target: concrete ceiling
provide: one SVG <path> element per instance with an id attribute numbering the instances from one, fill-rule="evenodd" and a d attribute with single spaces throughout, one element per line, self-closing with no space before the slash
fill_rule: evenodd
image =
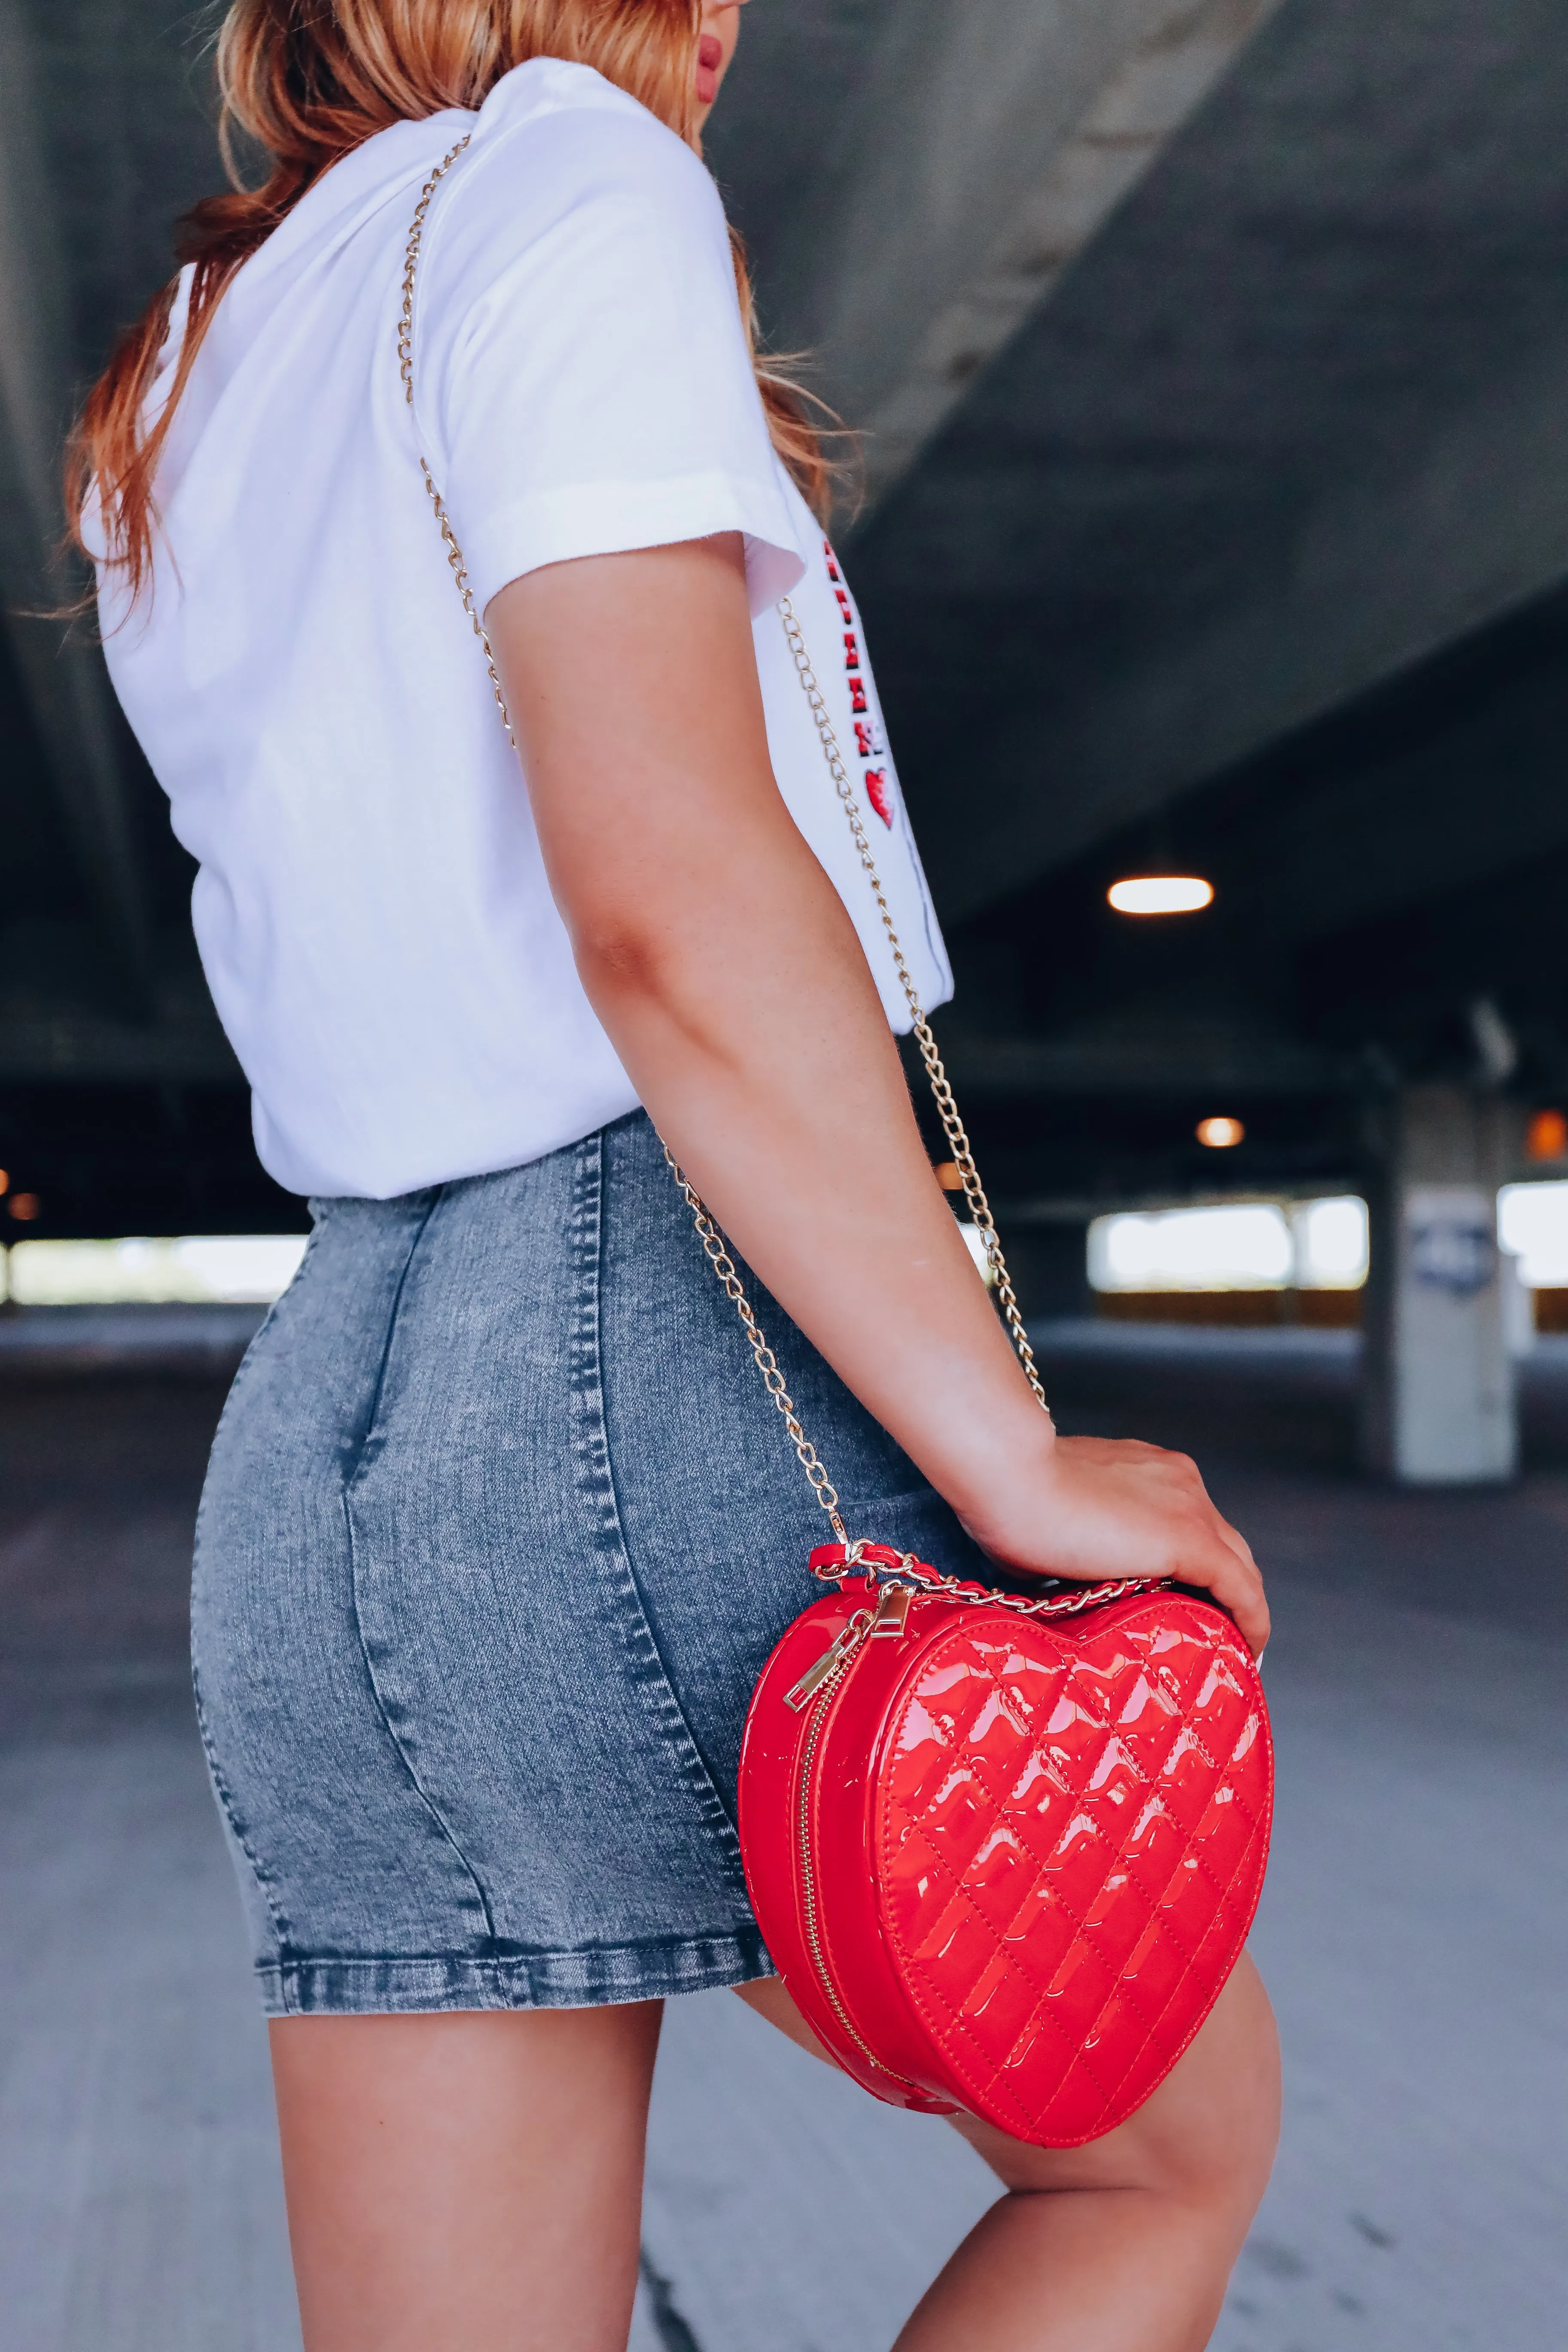
<path id="1" fill-rule="evenodd" d="M 709 155 L 755 251 L 766 322 L 782 343 L 817 354 L 821 390 L 863 436 L 868 489 L 876 498 L 906 473 L 982 368 L 1003 350 L 1278 5 L 1279 0 L 819 0 L 802 9 L 755 0 L 733 79 L 713 125 Z"/>
<path id="2" fill-rule="evenodd" d="M 1568 17 L 1555 0 L 1288 0 L 858 532 L 852 559 L 907 785 L 949 915 L 968 912 L 1568 575 Z"/>

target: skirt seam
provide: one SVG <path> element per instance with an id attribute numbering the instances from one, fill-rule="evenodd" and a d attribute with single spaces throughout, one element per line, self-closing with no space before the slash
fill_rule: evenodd
<path id="1" fill-rule="evenodd" d="M 570 1345 L 574 1448 L 579 1468 L 580 1488 L 594 1517 L 595 1549 L 613 1580 L 633 1685 L 660 1730 L 676 1769 L 717 1842 L 727 1881 L 744 1895 L 744 1871 L 738 1834 L 694 1737 L 656 1641 L 626 1543 L 611 1462 L 604 1396 L 600 1313 L 605 1174 L 603 1133 L 601 1129 L 580 1144 L 571 1237 L 577 1262 L 574 1325 Z"/>
<path id="2" fill-rule="evenodd" d="M 192 1687 L 198 1733 L 213 1790 L 236 1850 L 241 1854 L 248 1867 L 272 1927 L 273 1937 L 279 1961 L 290 1946 L 287 1917 L 276 1902 L 271 1876 L 263 1867 L 242 1822 L 217 1759 L 208 1723 L 198 1668 L 192 1658 Z"/>
<path id="3" fill-rule="evenodd" d="M 468 1882 L 489 1941 L 496 1941 L 492 1907 L 483 1883 L 444 1813 L 428 1792 L 394 1723 L 384 1696 L 361 1611 L 359 1585 L 360 1551 L 354 1527 L 352 1494 L 374 1451 L 374 1441 L 401 1307 L 416 1253 L 441 1197 L 434 1193 L 420 1216 L 394 1292 L 363 1437 L 343 1482 L 342 1497 L 349 1559 L 349 1589 L 355 1634 L 374 1707 L 385 1735 L 415 1793 Z"/>
<path id="4" fill-rule="evenodd" d="M 244 1858 L 266 1912 L 279 1957 L 289 1948 L 289 1918 L 277 1901 L 273 1883 L 253 1846 L 218 1759 L 211 1731 L 195 1651 L 196 1612 L 193 1599 L 190 1652 L 191 1687 L 198 1733 L 214 1795 L 236 1853 Z M 258 1357 L 261 1339 L 279 1318 L 284 1297 L 297 1292 L 312 1255 L 319 1227 L 313 1224 L 300 1263 L 284 1294 L 272 1303 L 243 1355 L 225 1399 L 214 1433 L 211 1453 L 215 1454 Z M 208 1513 L 209 1480 L 205 1478 L 193 1532 L 192 1594 L 199 1579 Z"/>

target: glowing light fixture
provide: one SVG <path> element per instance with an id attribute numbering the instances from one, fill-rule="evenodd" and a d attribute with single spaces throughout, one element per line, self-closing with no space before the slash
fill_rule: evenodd
<path id="1" fill-rule="evenodd" d="M 1215 1149 L 1234 1148 L 1244 1140 L 1246 1129 L 1243 1123 L 1235 1118 L 1219 1116 L 1206 1118 L 1199 1122 L 1195 1130 L 1196 1139 L 1205 1147 Z"/>
<path id="2" fill-rule="evenodd" d="M 19 1239 L 9 1249 L 12 1297 L 21 1305 L 52 1306 L 143 1302 L 268 1303 L 280 1296 L 297 1271 L 306 1248 L 303 1234 L 230 1236 L 135 1237 L 93 1240 Z"/>
<path id="3" fill-rule="evenodd" d="M 1283 1208 L 1274 1202 L 1247 1202 L 1209 1207 L 1109 1215 L 1095 1219 L 1089 1226 L 1088 1267 L 1091 1286 L 1100 1291 L 1268 1289 L 1284 1287 L 1292 1280 L 1296 1255 Z"/>
<path id="4" fill-rule="evenodd" d="M 1505 1185 L 1499 1193 L 1499 1240 L 1502 1249 L 1515 1256 L 1522 1282 L 1531 1289 L 1554 1289 L 1568 1286 L 1568 1181 L 1533 1181 Z"/>
<path id="5" fill-rule="evenodd" d="M 1107 895 L 1111 908 L 1121 913 L 1146 916 L 1195 911 L 1210 906 L 1215 895 L 1212 884 L 1196 876 L 1148 875 L 1123 878 L 1111 885 Z"/>
<path id="6" fill-rule="evenodd" d="M 1089 1233 L 1088 1270 L 1092 1288 L 1103 1292 L 1251 1290 L 1285 1288 L 1352 1290 L 1364 1283 L 1368 1266 L 1368 1220 L 1365 1202 L 1353 1195 L 1286 1203 L 1257 1202 L 1102 1216 L 1093 1221 Z M 1550 1265 L 1568 1262 L 1568 1184 L 1535 1183 L 1512 1188 L 1533 1198 L 1523 1214 L 1534 1217 L 1543 1248 L 1558 1249 Z M 1505 1221 L 1510 1194 L 1504 1192 L 1505 1246 L 1510 1246 Z M 1556 1204 L 1546 1203 L 1548 1194 L 1562 1196 Z"/>
<path id="7" fill-rule="evenodd" d="M 1369 1266 L 1369 1222 L 1366 1202 L 1357 1196 L 1337 1196 L 1292 1203 L 1289 1220 L 1296 1257 L 1295 1281 L 1298 1287 L 1310 1289 L 1354 1289 L 1365 1283 Z"/>
<path id="8" fill-rule="evenodd" d="M 1526 1139 L 1526 1157 L 1532 1161 L 1552 1160 L 1568 1157 L 1568 1118 L 1559 1109 L 1542 1109 L 1534 1113 L 1529 1123 Z"/>
<path id="9" fill-rule="evenodd" d="M 8 1213 L 12 1219 L 21 1223 L 30 1223 L 36 1221 L 41 1213 L 41 1202 L 37 1194 L 23 1192 L 13 1195 L 7 1203 Z"/>

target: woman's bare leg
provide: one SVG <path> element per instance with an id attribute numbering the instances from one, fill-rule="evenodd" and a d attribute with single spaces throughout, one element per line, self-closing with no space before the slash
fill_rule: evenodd
<path id="1" fill-rule="evenodd" d="M 1278 2131 L 1279 2095 L 1278 2045 L 1271 2011 L 1255 1965 L 1245 1956 L 1202 2031 L 1160 2089 L 1127 2124 L 1082 2149 L 1035 2149 L 964 2118 L 956 2126 L 996 2172 L 1008 2192 L 983 2217 L 928 2291 L 898 2339 L 897 2352 L 1202 2352 L 1215 2325 L 1230 2272 L 1268 2178 Z M 750 2003 L 805 2046 L 824 2053 L 775 1979 L 741 1989 Z"/>
<path id="2" fill-rule="evenodd" d="M 662 2005 L 651 2002 L 578 2011 L 296 2018 L 275 2021 L 270 2030 L 291 2240 L 307 2352 L 625 2352 L 636 2285 L 647 2112 Z"/>

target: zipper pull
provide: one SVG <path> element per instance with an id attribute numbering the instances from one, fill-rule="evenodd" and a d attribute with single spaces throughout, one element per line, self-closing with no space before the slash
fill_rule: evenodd
<path id="1" fill-rule="evenodd" d="M 892 1583 L 882 1588 L 871 1638 L 902 1639 L 906 1632 L 910 1605 L 915 1596 L 914 1588 L 906 1584 Z"/>
<path id="2" fill-rule="evenodd" d="M 857 1612 L 843 1628 L 828 1650 L 821 1655 L 795 1686 L 784 1695 L 784 1704 L 794 1711 L 802 1711 L 813 1696 L 837 1670 L 853 1653 L 873 1623 L 870 1610 L 863 1609 Z"/>

